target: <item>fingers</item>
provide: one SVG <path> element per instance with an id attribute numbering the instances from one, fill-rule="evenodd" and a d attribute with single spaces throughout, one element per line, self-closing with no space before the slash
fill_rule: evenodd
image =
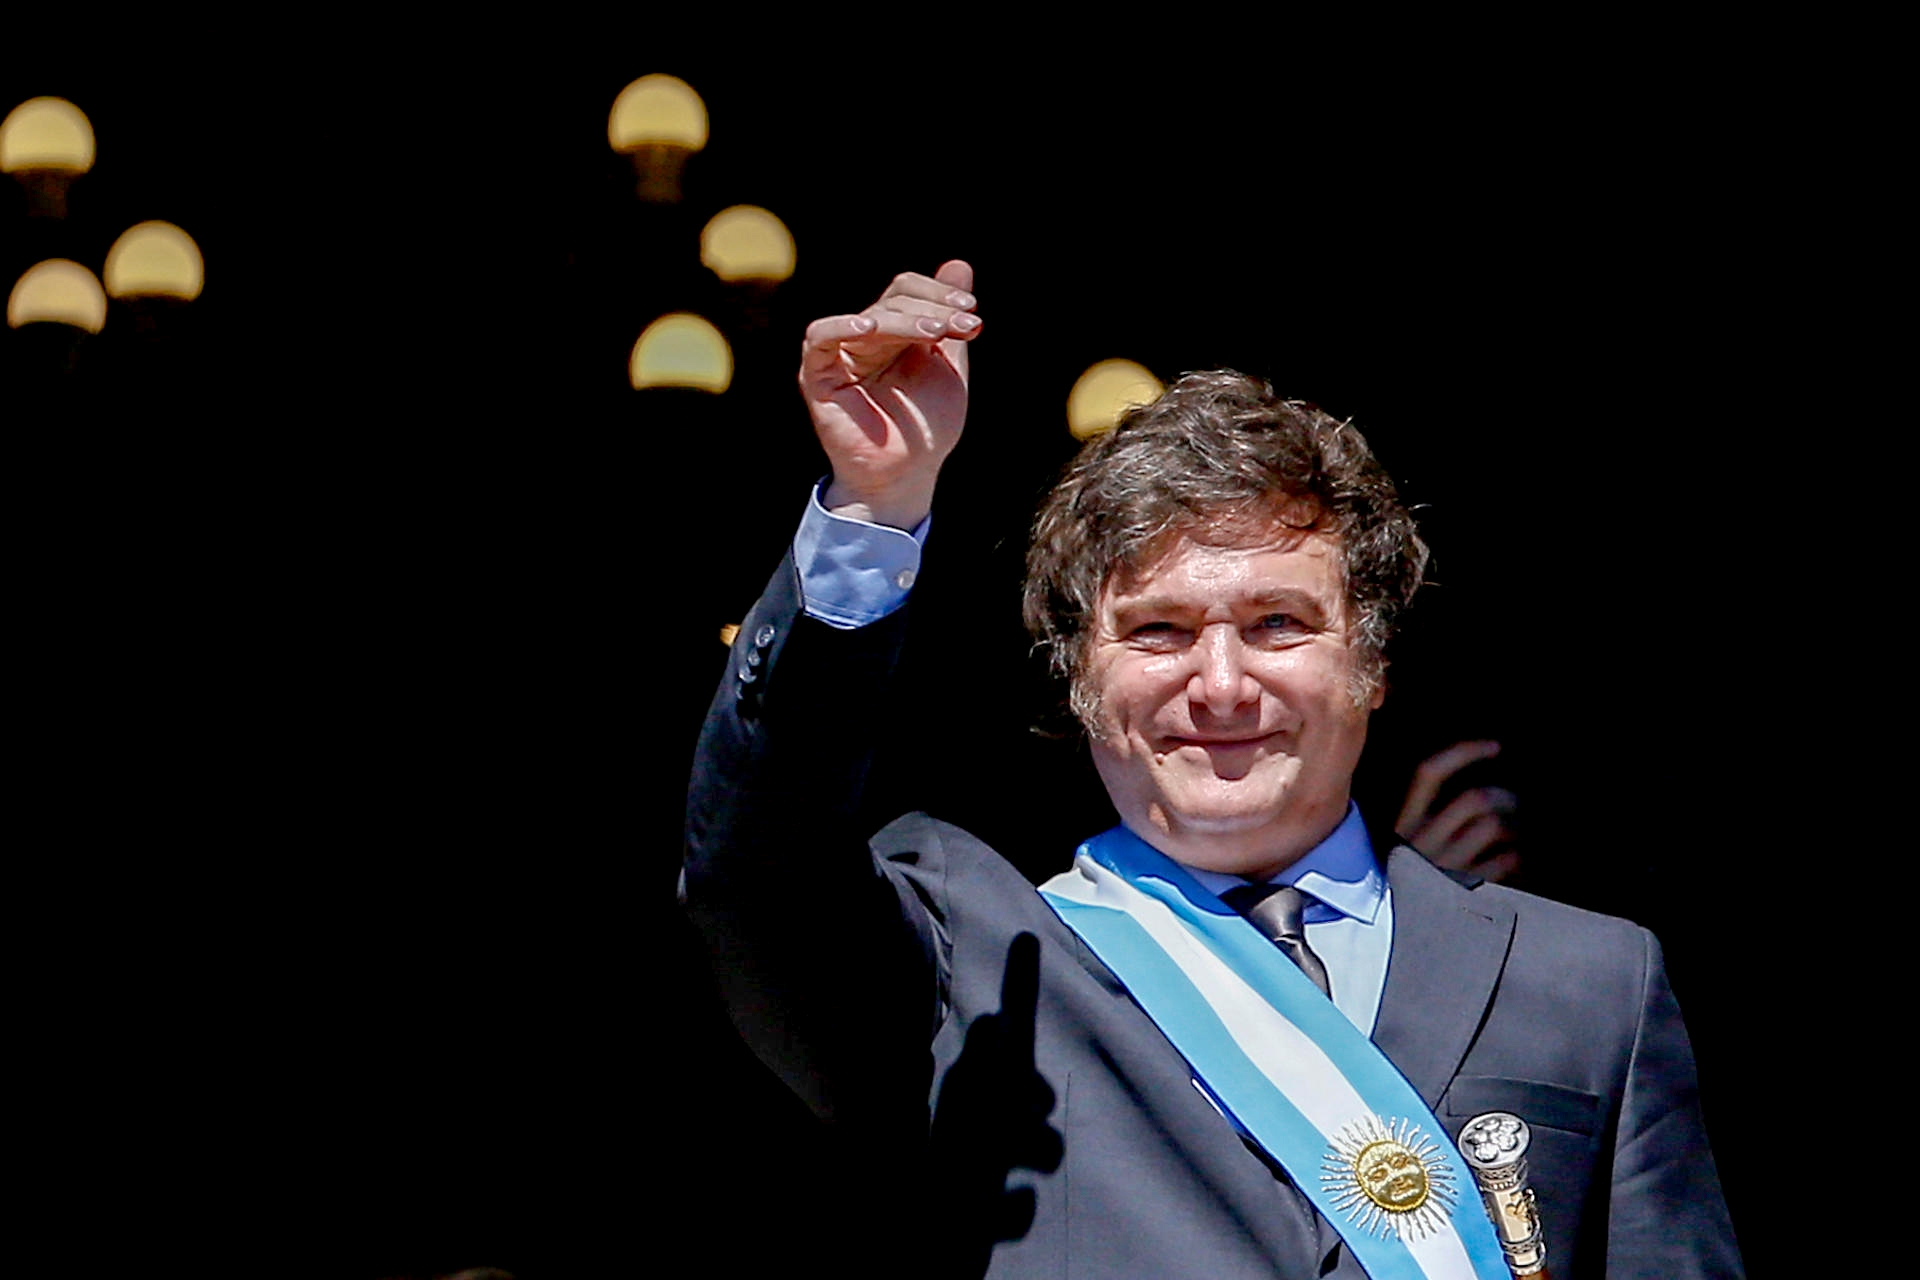
<path id="1" fill-rule="evenodd" d="M 873 323 L 873 328 L 862 335 L 844 340 L 848 344 L 895 348 L 905 343 L 931 344 L 957 336 L 952 324 L 956 317 L 951 314 L 923 314 L 914 310 L 879 309 L 871 308 L 860 317 Z M 978 322 L 960 330 L 970 337 Z"/>
<path id="2" fill-rule="evenodd" d="M 1519 869 L 1521 864 L 1521 854 L 1516 850 L 1509 850 L 1488 859 L 1469 869 L 1484 880 L 1497 883 L 1511 879 Z"/>
<path id="3" fill-rule="evenodd" d="M 1492 827 L 1475 852 L 1483 851 L 1506 830 L 1501 817 L 1517 811 L 1517 797 L 1511 792 L 1495 786 L 1469 789 L 1456 798 L 1422 828 L 1422 835 L 1436 847 L 1469 842 L 1479 836 L 1470 834 L 1470 828 Z"/>
<path id="4" fill-rule="evenodd" d="M 941 271 L 957 266 L 964 269 L 966 283 L 962 285 L 938 278 L 909 272 L 896 276 L 880 299 L 880 304 L 896 297 L 908 297 L 956 308 L 969 309 L 978 304 L 971 291 L 972 271 L 963 263 L 948 263 Z M 951 273 L 957 276 L 962 273 L 956 271 Z"/>
<path id="5" fill-rule="evenodd" d="M 969 340 L 979 332 L 982 322 L 972 311 L 978 301 L 969 289 L 944 280 L 913 273 L 903 273 L 895 278 L 881 298 L 862 313 L 878 320 L 888 315 L 911 316 L 915 322 L 912 333 L 915 338 L 948 338 Z M 964 263 L 950 263 L 941 269 L 956 278 L 964 277 L 970 286 L 972 272 Z"/>
<path id="6" fill-rule="evenodd" d="M 952 336 L 971 337 L 981 325 L 979 317 L 959 308 L 908 297 L 895 297 L 876 304 L 865 313 L 872 316 L 899 314 L 915 318 L 933 320 L 938 327 L 925 327 L 922 331 L 930 336 Z"/>
<path id="7" fill-rule="evenodd" d="M 925 317 L 902 311 L 888 311 L 826 317 L 809 324 L 803 340 L 802 373 L 819 373 L 839 368 L 842 348 L 852 348 L 855 355 L 881 353 L 889 358 L 907 344 L 931 344 L 950 336 L 947 318 Z"/>
<path id="8" fill-rule="evenodd" d="M 843 385 L 866 376 L 891 363 L 909 346 L 938 347 L 946 359 L 965 379 L 968 367 L 964 345 L 978 335 L 984 323 L 972 310 L 978 303 L 971 291 L 973 271 L 963 260 L 945 262 L 934 277 L 909 272 L 896 276 L 876 302 L 857 315 L 830 316 L 814 322 L 806 331 L 800 375 L 803 383 Z"/>
<path id="9" fill-rule="evenodd" d="M 1469 764 L 1498 755 L 1501 748 L 1496 740 L 1469 740 L 1456 743 L 1431 756 L 1417 767 L 1395 827 L 1396 831 L 1407 833 L 1424 826 L 1428 822 L 1429 811 L 1446 781 Z"/>
<path id="10" fill-rule="evenodd" d="M 969 376 L 969 362 L 966 344 L 979 335 L 984 323 L 973 311 L 978 302 L 972 291 L 974 270 L 963 260 L 949 260 L 931 278 L 915 273 L 903 273 L 896 277 L 882 297 L 864 313 L 879 321 L 889 313 L 913 317 L 915 337 L 922 341 L 930 339 L 939 340 L 941 354 L 965 382 Z"/>
<path id="11" fill-rule="evenodd" d="M 963 260 L 950 260 L 942 265 L 936 273 L 935 280 L 970 292 L 974 286 L 974 272 L 970 265 Z"/>
<path id="12" fill-rule="evenodd" d="M 1519 867 L 1519 851 L 1509 846 L 1514 834 L 1503 816 L 1515 812 L 1515 797 L 1499 788 L 1484 788 L 1466 792 L 1409 840 L 1438 866 L 1454 870 L 1474 872 L 1486 880 L 1500 880 L 1512 875 Z M 1487 856 L 1498 847 L 1501 852 Z"/>
<path id="13" fill-rule="evenodd" d="M 844 344 L 873 334 L 878 326 L 872 318 L 862 315 L 841 315 L 822 318 L 810 324 L 804 336 L 801 372 L 802 380 L 843 373 L 844 366 L 840 350 Z"/>
<path id="14" fill-rule="evenodd" d="M 1512 878 L 1520 869 L 1523 860 L 1519 849 L 1508 848 L 1488 856 L 1484 848 L 1475 853 L 1464 846 L 1456 846 L 1431 855 L 1430 859 L 1435 865 L 1451 870 L 1471 873 L 1486 881 L 1499 882 Z"/>
<path id="15" fill-rule="evenodd" d="M 1426 852 L 1440 865 L 1459 870 L 1467 870 L 1493 847 L 1509 837 L 1510 833 L 1497 815 L 1481 814 L 1469 820 L 1444 839 L 1436 838 L 1430 833 L 1424 835 L 1425 844 L 1415 846 Z"/>
<path id="16" fill-rule="evenodd" d="M 1500 754 L 1500 743 L 1488 739 L 1457 742 L 1426 759 L 1415 771 L 1396 829 L 1438 866 L 1479 875 L 1483 879 L 1497 882 L 1513 876 L 1521 866 L 1519 850 L 1502 846 L 1514 838 L 1506 817 L 1517 811 L 1517 796 L 1503 788 L 1487 786 L 1467 789 L 1436 814 L 1429 813 L 1445 783 L 1468 765 Z"/>
<path id="17" fill-rule="evenodd" d="M 876 323 L 865 315 L 841 315 L 827 317 L 814 321 L 806 330 L 804 341 L 805 348 L 810 351 L 817 348 L 830 348 L 853 338 L 873 333 Z"/>

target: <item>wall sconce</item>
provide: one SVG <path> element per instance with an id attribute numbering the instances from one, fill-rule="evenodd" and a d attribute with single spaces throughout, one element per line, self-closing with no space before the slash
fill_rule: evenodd
<path id="1" fill-rule="evenodd" d="M 7 322 L 13 329 L 35 323 L 59 323 L 96 335 L 104 327 L 107 311 L 106 296 L 99 282 L 86 267 L 67 259 L 48 259 L 29 268 L 14 285 L 7 302 Z"/>
<path id="2" fill-rule="evenodd" d="M 64 218 L 68 192 L 73 182 L 93 166 L 96 152 L 95 135 L 86 116 L 73 103 L 58 97 L 37 97 L 17 105 L 0 124 L 0 171 L 11 173 L 27 189 L 31 216 Z"/>
<path id="3" fill-rule="evenodd" d="M 164 297 L 186 302 L 198 297 L 204 286 L 204 259 L 195 241 L 176 225 L 163 221 L 146 221 L 129 228 L 114 242 L 106 257 L 103 273 L 105 289 L 112 298 Z"/>
<path id="4" fill-rule="evenodd" d="M 789 230 L 779 218 L 759 206 L 735 205 L 713 216 L 701 232 L 701 262 L 725 283 L 748 282 L 769 286 L 786 281 L 794 272 L 797 248 Z"/>
<path id="5" fill-rule="evenodd" d="M 704 103 L 690 85 L 670 75 L 652 74 L 632 82 L 618 96 L 610 113 L 608 131 L 610 145 L 616 151 L 630 156 L 634 165 L 640 198 L 651 203 L 678 203 L 682 196 L 682 175 L 687 159 L 707 144 L 708 120 Z"/>
<path id="6" fill-rule="evenodd" d="M 630 360 L 630 381 L 633 388 L 662 387 L 690 388 L 719 394 L 730 386 L 733 367 L 732 352 L 725 338 L 712 324 L 697 315 L 681 312 L 659 317 L 644 330 L 634 346 Z"/>
<path id="7" fill-rule="evenodd" d="M 1130 360 L 1107 359 L 1090 366 L 1077 380 L 1068 397 L 1067 413 L 1069 430 L 1076 439 L 1085 440 L 1113 429 L 1123 412 L 1129 407 L 1150 404 L 1164 392 L 1164 385 L 1146 368 Z"/>

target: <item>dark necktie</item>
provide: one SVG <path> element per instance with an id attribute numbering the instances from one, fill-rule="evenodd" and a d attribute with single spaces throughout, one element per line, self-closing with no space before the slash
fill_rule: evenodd
<path id="1" fill-rule="evenodd" d="M 1307 943 L 1304 933 L 1303 918 L 1306 895 L 1292 886 L 1243 884 L 1230 889 L 1221 895 L 1222 901 L 1244 916 L 1298 966 L 1323 993 L 1331 997 L 1329 978 L 1323 962 Z"/>

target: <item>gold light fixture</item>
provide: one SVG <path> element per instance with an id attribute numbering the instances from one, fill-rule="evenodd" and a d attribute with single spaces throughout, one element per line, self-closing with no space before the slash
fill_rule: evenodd
<path id="1" fill-rule="evenodd" d="M 165 297 L 188 301 L 198 297 L 204 286 L 204 259 L 195 241 L 176 225 L 163 221 L 145 221 L 130 228 L 117 239 L 106 256 L 103 273 L 105 289 L 113 298 Z"/>
<path id="2" fill-rule="evenodd" d="M 723 281 L 772 285 L 787 280 L 794 272 L 797 247 L 789 230 L 779 218 L 761 206 L 735 205 L 715 215 L 701 232 L 701 261 Z"/>
<path id="3" fill-rule="evenodd" d="M 48 322 L 64 324 L 92 333 L 100 332 L 106 321 L 107 299 L 100 283 L 86 267 L 67 259 L 48 259 L 29 268 L 14 285 L 7 302 L 7 323 L 14 328 L 33 323 Z"/>
<path id="4" fill-rule="evenodd" d="M 717 328 L 698 315 L 682 312 L 659 317 L 642 332 L 633 349 L 630 360 L 630 381 L 633 388 L 664 387 L 692 388 L 717 394 L 725 391 L 731 383 L 733 361 L 730 347 Z"/>
<path id="5" fill-rule="evenodd" d="M 609 116 L 608 137 L 613 150 L 632 157 L 641 198 L 654 203 L 677 203 L 681 197 L 681 179 L 687 159 L 705 146 L 708 138 L 708 118 L 704 102 L 686 82 L 666 74 L 650 74 L 632 82 L 618 95 Z"/>
<path id="6" fill-rule="evenodd" d="M 1084 440 L 1111 430 L 1127 408 L 1152 403 L 1164 392 L 1164 385 L 1142 365 L 1126 359 L 1107 359 L 1090 366 L 1077 380 L 1069 395 L 1067 409 L 1069 430 L 1075 438 Z"/>
<path id="7" fill-rule="evenodd" d="M 96 153 L 95 136 L 86 115 L 72 103 L 59 97 L 37 97 L 17 105 L 0 123 L 0 171 L 11 173 L 29 192 L 29 212 L 35 216 L 65 217 L 67 195 L 74 180 L 92 168 Z"/>

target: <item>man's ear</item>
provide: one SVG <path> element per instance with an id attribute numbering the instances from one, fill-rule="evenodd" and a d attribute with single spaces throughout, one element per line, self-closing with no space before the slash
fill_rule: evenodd
<path id="1" fill-rule="evenodd" d="M 1369 682 L 1371 688 L 1365 700 L 1365 707 L 1370 713 L 1379 710 L 1383 704 L 1386 696 L 1388 683 L 1387 676 L 1388 662 L 1383 658 L 1379 661 L 1377 671 Z"/>

